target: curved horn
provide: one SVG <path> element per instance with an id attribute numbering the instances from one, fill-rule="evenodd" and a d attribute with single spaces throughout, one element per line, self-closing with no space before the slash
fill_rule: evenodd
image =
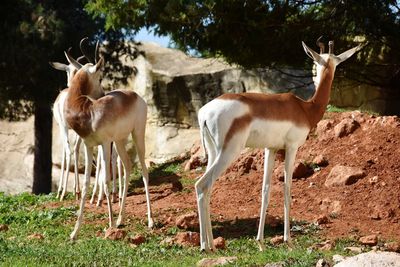
<path id="1" fill-rule="evenodd" d="M 93 62 L 90 57 L 86 52 L 86 51 L 83 47 L 83 42 L 87 42 L 88 38 L 89 37 L 83 37 L 85 38 L 81 39 L 80 44 L 80 49 L 82 53 L 88 61 L 89 63 L 93 63 Z"/>
<path id="2" fill-rule="evenodd" d="M 87 58 L 85 56 L 81 56 L 77 58 L 77 60 L 79 63 L 85 58 Z"/>
<path id="3" fill-rule="evenodd" d="M 96 42 L 95 53 L 95 63 L 96 65 L 99 59 L 99 41 Z"/>
<path id="4" fill-rule="evenodd" d="M 317 40 L 316 43 L 319 48 L 320 46 L 320 54 L 323 54 L 325 49 L 325 47 L 324 43 L 322 43 L 321 39 L 323 38 L 322 34 Z"/>
<path id="5" fill-rule="evenodd" d="M 333 54 L 334 42 L 335 41 L 329 41 L 328 45 L 329 47 L 329 52 L 327 53 L 332 54 Z"/>
<path id="6" fill-rule="evenodd" d="M 69 63 L 73 65 L 73 66 L 79 70 L 82 66 L 82 65 L 73 58 L 72 57 L 70 54 L 70 52 L 71 48 L 70 48 L 66 51 L 64 51 L 66 57 Z"/>

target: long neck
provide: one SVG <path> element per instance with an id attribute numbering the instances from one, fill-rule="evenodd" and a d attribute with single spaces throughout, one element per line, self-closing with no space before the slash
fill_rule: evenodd
<path id="1" fill-rule="evenodd" d="M 318 82 L 318 85 L 314 94 L 312 98 L 308 101 L 309 105 L 309 114 L 311 118 L 310 122 L 313 128 L 323 116 L 330 99 L 331 88 L 334 76 L 334 71 L 335 71 L 333 67 L 328 65 L 321 70 L 320 79 Z"/>

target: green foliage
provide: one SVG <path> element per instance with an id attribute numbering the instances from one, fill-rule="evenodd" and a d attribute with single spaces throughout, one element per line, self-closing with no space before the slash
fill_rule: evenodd
<path id="1" fill-rule="evenodd" d="M 135 0 L 122 1 L 90 0 L 86 7 L 95 16 L 105 16 L 107 29 L 128 29 L 135 31 L 141 27 L 154 28 L 157 34 L 171 36 L 178 48 L 188 51 L 195 50 L 206 56 L 210 55 L 215 56 L 221 55 L 228 61 L 248 67 L 261 67 L 279 65 L 303 66 L 312 62 L 306 59 L 300 42 L 303 41 L 312 46 L 320 35 L 325 35 L 324 41 L 335 40 L 335 47 L 339 48 L 336 54 L 353 46 L 358 42 L 369 43 L 366 47 L 347 63 L 346 71 L 340 70 L 340 75 L 365 83 L 382 86 L 386 88 L 396 88 L 400 81 L 399 69 L 400 25 L 400 9 L 398 1 L 387 0 L 383 1 L 368 0 L 364 1 L 337 0 L 303 1 L 280 1 L 210 0 L 204 1 L 194 0 L 188 1 L 166 0 L 153 1 Z"/>

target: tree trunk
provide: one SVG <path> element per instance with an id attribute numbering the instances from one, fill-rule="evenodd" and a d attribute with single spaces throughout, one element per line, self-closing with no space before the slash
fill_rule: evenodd
<path id="1" fill-rule="evenodd" d="M 52 178 L 51 174 L 52 168 L 52 157 L 51 153 L 52 147 L 52 113 L 50 103 L 36 103 L 34 114 L 35 116 L 34 125 L 35 145 L 34 158 L 33 179 L 32 194 L 47 194 L 51 192 L 51 188 Z"/>

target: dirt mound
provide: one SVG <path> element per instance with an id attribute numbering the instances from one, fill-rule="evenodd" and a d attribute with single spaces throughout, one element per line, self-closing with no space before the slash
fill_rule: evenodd
<path id="1" fill-rule="evenodd" d="M 381 239 L 399 239 L 400 229 L 400 143 L 400 120 L 396 117 L 377 117 L 357 112 L 348 112 L 344 113 L 327 113 L 316 129 L 311 132 L 305 144 L 299 149 L 296 162 L 311 167 L 314 172 L 303 178 L 293 178 L 291 220 L 313 222 L 325 215 L 329 221 L 321 226 L 323 234 L 330 238 L 346 236 L 358 236 L 374 234 Z M 261 189 L 263 170 L 263 150 L 247 150 L 242 153 L 240 157 L 216 182 L 213 190 L 211 202 L 211 214 L 213 223 L 217 225 L 219 234 L 232 237 L 242 235 L 244 231 L 251 235 L 255 234 L 258 222 L 261 196 Z M 197 169 L 168 177 L 152 178 L 150 187 L 154 215 L 159 222 L 166 225 L 173 225 L 177 216 L 197 210 L 193 185 L 195 179 L 203 173 Z M 282 168 L 282 154 L 275 161 L 275 169 L 272 181 L 271 198 L 267 213 L 267 224 L 282 225 L 283 209 L 283 182 L 279 180 Z M 363 175 L 349 183 L 344 183 L 333 186 L 324 185 L 331 171 L 336 166 L 353 167 L 362 171 Z M 137 193 L 128 197 L 127 216 L 145 216 L 145 209 L 144 193 Z M 182 191 L 165 194 L 160 188 L 181 179 L 183 186 Z M 244 230 L 237 226 L 246 226 L 249 230 Z"/>

